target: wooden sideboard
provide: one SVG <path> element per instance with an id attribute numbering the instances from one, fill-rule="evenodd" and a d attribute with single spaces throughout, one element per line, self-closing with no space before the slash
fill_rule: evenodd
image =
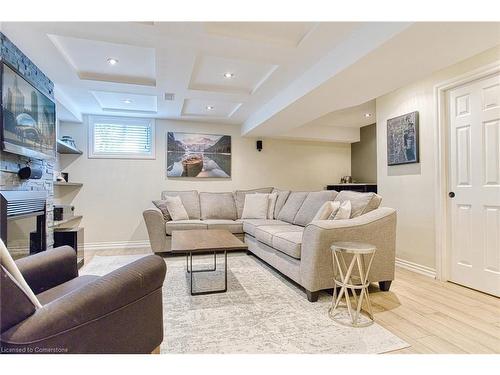
<path id="1" fill-rule="evenodd" d="M 337 184 L 327 185 L 326 188 L 328 190 L 335 190 L 337 191 L 348 190 L 360 192 L 372 192 L 377 193 L 377 184 L 375 183 L 342 183 Z"/>

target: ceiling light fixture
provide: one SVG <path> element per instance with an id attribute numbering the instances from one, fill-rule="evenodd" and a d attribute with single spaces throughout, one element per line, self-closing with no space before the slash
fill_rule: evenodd
<path id="1" fill-rule="evenodd" d="M 126 104 L 131 104 L 132 102 L 132 100 L 130 99 L 126 99 L 122 101 Z"/>
<path id="2" fill-rule="evenodd" d="M 228 72 L 227 72 L 225 73 L 224 74 L 224 78 L 229 79 L 235 78 L 233 77 L 235 76 L 234 73 Z"/>
<path id="3" fill-rule="evenodd" d="M 211 111 L 215 109 L 215 107 L 211 105 L 207 105 L 206 108 L 206 110 Z"/>
<path id="4" fill-rule="evenodd" d="M 114 58 L 108 58 L 107 61 L 109 65 L 113 66 L 117 64 L 118 62 L 118 60 Z"/>
<path id="5" fill-rule="evenodd" d="M 372 116 L 372 114 L 370 113 L 365 113 L 364 117 L 365 115 L 365 118 L 368 118 Z"/>

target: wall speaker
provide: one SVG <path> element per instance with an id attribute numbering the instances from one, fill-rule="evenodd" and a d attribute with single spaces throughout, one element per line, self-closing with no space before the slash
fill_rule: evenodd
<path id="1" fill-rule="evenodd" d="M 38 167 L 31 167 L 27 166 L 22 168 L 18 171 L 18 174 L 19 178 L 24 180 L 27 179 L 40 179 L 42 176 L 42 169 Z"/>
<path id="2" fill-rule="evenodd" d="M 263 149 L 263 144 L 262 140 L 257 140 L 256 143 L 256 147 L 259 152 Z"/>

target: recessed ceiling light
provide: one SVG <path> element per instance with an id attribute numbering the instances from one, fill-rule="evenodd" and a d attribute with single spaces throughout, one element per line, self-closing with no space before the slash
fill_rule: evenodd
<path id="1" fill-rule="evenodd" d="M 206 108 L 206 110 L 211 111 L 215 109 L 215 107 L 211 105 L 207 105 Z"/>
<path id="2" fill-rule="evenodd" d="M 132 100 L 130 99 L 126 99 L 122 101 L 126 104 L 131 104 L 132 102 Z"/>
<path id="3" fill-rule="evenodd" d="M 224 78 L 229 79 L 235 78 L 233 77 L 235 76 L 234 73 L 228 72 L 227 72 L 225 73 L 224 74 Z"/>
<path id="4" fill-rule="evenodd" d="M 365 116 L 367 118 L 371 117 L 373 115 L 370 113 L 365 113 L 364 117 Z"/>
<path id="5" fill-rule="evenodd" d="M 107 61 L 109 65 L 113 65 L 112 66 L 117 64 L 118 62 L 118 60 L 114 58 L 108 58 Z"/>

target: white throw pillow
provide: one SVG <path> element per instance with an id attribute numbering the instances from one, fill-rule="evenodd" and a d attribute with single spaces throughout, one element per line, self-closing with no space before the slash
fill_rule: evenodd
<path id="1" fill-rule="evenodd" d="M 351 215 L 352 206 L 350 201 L 344 201 L 340 206 L 335 215 L 331 215 L 330 219 L 336 220 L 340 220 L 349 219 Z"/>
<path id="2" fill-rule="evenodd" d="M 167 196 L 165 198 L 167 209 L 173 221 L 183 220 L 187 220 L 190 218 L 189 217 L 180 197 L 178 196 Z"/>
<path id="3" fill-rule="evenodd" d="M 242 216 L 242 219 L 266 219 L 268 216 L 269 194 L 246 194 Z"/>
<path id="4" fill-rule="evenodd" d="M 320 208 L 312 220 L 312 221 L 319 220 L 326 220 L 330 219 L 331 215 L 335 216 L 336 213 L 340 206 L 340 202 L 336 201 L 326 201 Z"/>
<path id="5" fill-rule="evenodd" d="M 264 195 L 268 196 L 268 208 L 267 219 L 274 219 L 274 212 L 278 196 L 278 193 L 255 193 L 258 194 Z"/>
<path id="6" fill-rule="evenodd" d="M 26 282 L 24 278 L 7 249 L 3 241 L 0 238 L 0 263 L 7 271 L 13 278 L 17 283 L 20 288 L 27 296 L 36 308 L 41 308 L 42 306 L 38 299 L 29 286 Z"/>

